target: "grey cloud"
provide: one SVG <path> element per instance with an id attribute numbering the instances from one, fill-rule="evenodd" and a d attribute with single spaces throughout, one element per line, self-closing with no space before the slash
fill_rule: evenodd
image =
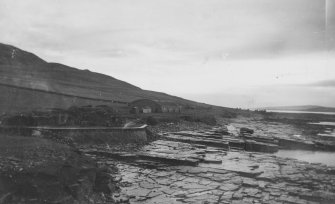
<path id="1" fill-rule="evenodd" d="M 221 52 L 229 54 L 229 58 L 249 58 L 278 57 L 298 53 L 319 51 L 323 49 L 324 43 L 324 2 L 312 0 L 284 0 L 278 1 L 256 0 L 251 3 L 249 0 L 239 0 L 231 1 L 227 0 L 169 1 L 160 1 L 144 0 L 139 3 L 135 1 L 102 1 L 98 2 L 86 1 L 71 1 L 66 8 L 63 4 L 67 1 L 56 1 L 58 2 L 30 0 L 19 8 L 15 8 L 15 3 L 9 3 L 3 2 L 1 7 L 5 9 L 7 14 L 12 10 L 18 9 L 18 16 L 13 16 L 8 20 L 1 23 L 2 27 L 6 27 L 11 20 L 18 25 L 9 30 L 10 34 L 0 40 L 18 41 L 26 43 L 32 42 L 35 46 L 39 46 L 44 49 L 78 50 L 87 49 L 92 49 L 92 56 L 95 51 L 100 52 L 107 49 L 115 50 L 132 51 L 128 46 L 132 44 L 143 46 L 150 46 L 156 49 L 172 50 L 171 52 L 179 51 L 197 56 L 202 53 L 204 58 L 218 58 L 216 52 Z M 39 7 L 44 10 L 44 15 L 38 15 Z"/>

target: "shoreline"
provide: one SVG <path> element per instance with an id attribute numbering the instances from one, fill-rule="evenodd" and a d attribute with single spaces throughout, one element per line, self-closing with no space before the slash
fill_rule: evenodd
<path id="1" fill-rule="evenodd" d="M 55 142 L 80 154 L 75 157 L 88 159 L 97 165 L 93 168 L 98 180 L 91 182 L 91 189 L 98 188 L 100 193 L 95 190 L 91 190 L 91 199 L 105 203 L 154 203 L 163 201 L 169 203 L 195 203 L 205 200 L 215 203 L 220 202 L 226 203 L 255 202 L 267 203 L 280 202 L 306 203 L 310 202 L 319 203 L 335 202 L 334 186 L 335 180 L 335 167 L 305 162 L 290 158 L 276 157 L 275 152 L 279 149 L 284 149 L 279 139 L 298 142 L 296 147 L 302 148 L 301 143 L 314 150 L 315 143 L 307 145 L 308 141 L 315 142 L 316 140 L 304 129 L 314 124 L 290 123 L 281 123 L 280 119 L 276 122 L 267 120 L 262 117 L 247 117 L 227 118 L 217 117 L 217 125 L 210 125 L 199 122 L 192 122 L 181 120 L 177 122 L 161 122 L 157 125 L 147 127 L 150 140 L 144 143 L 111 143 L 107 141 L 102 141 L 90 143 L 76 143 L 72 138 L 62 138 L 61 135 L 46 138 L 42 135 L 38 137 L 24 137 L 27 141 L 34 140 L 38 141 Z M 18 170 L 27 168 L 25 166 L 20 167 L 21 159 L 17 158 Z M 23 198 L 18 194 L 10 194 L 12 199 Z M 107 128 L 94 127 L 93 130 L 103 130 Z M 90 131 L 91 127 L 86 127 L 81 129 Z M 33 163 L 39 162 L 33 156 Z M 84 187 L 78 184 L 78 191 Z M 319 186 L 314 186 L 315 181 L 319 182 Z M 40 152 L 39 148 L 31 152 Z M 75 199 L 74 194 L 70 194 L 71 198 Z M 56 130 L 65 128 L 50 128 Z M 300 138 L 294 136 L 300 134 Z"/>

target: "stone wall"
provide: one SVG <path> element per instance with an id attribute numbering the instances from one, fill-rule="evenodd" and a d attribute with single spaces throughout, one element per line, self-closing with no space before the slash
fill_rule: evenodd
<path id="1" fill-rule="evenodd" d="M 139 128 L 67 128 L 59 129 L 61 128 L 49 129 L 39 129 L 42 135 L 46 135 L 50 134 L 72 139 L 75 142 L 81 144 L 100 144 L 107 143 L 105 144 L 122 143 L 142 143 L 147 141 L 146 127 L 141 127 Z"/>
<path id="2" fill-rule="evenodd" d="M 0 130 L 1 133 L 5 133 L 8 135 L 14 135 L 31 136 L 51 138 L 64 139 L 70 139 L 76 143 L 81 144 L 100 144 L 104 143 L 108 144 L 119 143 L 144 143 L 148 141 L 147 132 L 147 125 L 140 127 L 119 128 L 99 127 L 37 127 L 13 127 L 9 126 L 1 127 Z"/>

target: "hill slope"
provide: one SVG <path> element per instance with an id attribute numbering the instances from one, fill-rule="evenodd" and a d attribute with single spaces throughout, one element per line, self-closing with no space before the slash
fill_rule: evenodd
<path id="1" fill-rule="evenodd" d="M 0 43 L 0 112 L 24 111 L 29 109 L 58 108 L 62 108 L 74 105 L 82 105 L 93 104 L 93 105 L 110 103 L 111 101 L 130 102 L 137 99 L 144 98 L 155 100 L 176 102 L 182 105 L 190 104 L 193 105 L 201 105 L 195 102 L 158 92 L 148 91 L 112 77 L 105 75 L 85 70 L 81 70 L 57 63 L 49 63 L 31 53 L 22 50 L 13 46 Z"/>

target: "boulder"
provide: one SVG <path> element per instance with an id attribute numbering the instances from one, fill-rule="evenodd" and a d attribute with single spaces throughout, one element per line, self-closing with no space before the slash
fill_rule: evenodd
<path id="1" fill-rule="evenodd" d="M 254 130 L 249 128 L 243 127 L 241 128 L 240 129 L 240 133 L 243 134 L 248 133 L 249 134 L 253 134 L 254 132 Z"/>

